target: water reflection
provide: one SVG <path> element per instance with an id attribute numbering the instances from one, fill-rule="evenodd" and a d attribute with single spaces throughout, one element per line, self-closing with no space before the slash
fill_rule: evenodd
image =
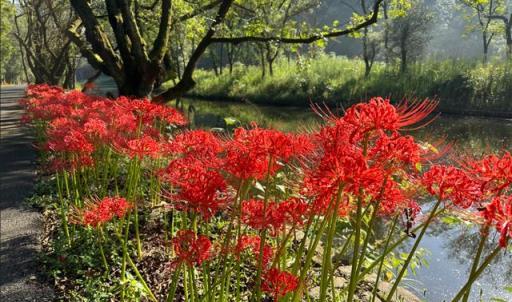
<path id="1" fill-rule="evenodd" d="M 421 246 L 431 251 L 427 258 L 430 266 L 419 269 L 416 276 L 408 277 L 419 282 L 407 282 L 416 293 L 427 301 L 439 302 L 451 299 L 466 281 L 479 238 L 479 229 L 461 224 L 449 225 L 438 223 L 433 225 L 422 241 Z M 193 122 L 191 127 L 209 127 L 228 128 L 254 121 L 263 126 L 271 127 L 285 131 L 298 131 L 315 128 L 322 120 L 307 108 L 276 107 L 247 104 L 185 100 L 180 104 Z M 512 149 L 512 120 L 486 118 L 451 116 L 441 116 L 433 123 L 417 131 L 409 133 L 422 140 L 444 140 L 452 145 L 455 151 L 477 155 L 494 150 Z M 512 284 L 512 256 L 509 252 L 495 260 L 490 269 L 475 283 L 470 301 L 490 301 L 494 296 L 508 301 L 512 301 L 512 293 L 507 292 L 504 287 Z M 496 245 L 497 237 L 494 243 L 488 244 L 487 253 Z M 226 116 L 234 118 L 226 120 Z"/>

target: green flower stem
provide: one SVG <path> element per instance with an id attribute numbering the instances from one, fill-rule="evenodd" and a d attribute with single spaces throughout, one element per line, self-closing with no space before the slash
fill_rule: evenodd
<path id="1" fill-rule="evenodd" d="M 245 189 L 243 188 L 248 187 L 242 180 L 239 185 L 234 199 L 236 204 L 235 207 L 237 210 L 233 213 L 229 223 L 227 231 L 220 251 L 226 251 L 230 244 L 233 231 L 235 218 L 241 217 L 241 202 L 243 198 Z M 231 259 L 232 258 L 228 257 L 227 261 L 223 262 L 223 266 L 222 273 L 220 277 L 216 274 L 216 278 L 213 278 L 213 283 L 211 287 L 214 292 L 213 296 L 215 297 L 215 293 L 217 292 L 217 286 L 219 281 L 220 283 L 221 297 L 220 301 L 222 301 L 224 293 L 224 289 L 226 284 L 226 280 L 231 272 L 230 267 L 232 263 Z M 218 261 L 215 267 L 215 272 L 219 272 L 220 270 L 221 261 Z"/>
<path id="2" fill-rule="evenodd" d="M 297 274 L 300 268 L 301 264 L 302 256 L 304 252 L 305 247 L 308 235 L 310 229 L 313 224 L 314 214 L 310 214 L 310 216 L 307 221 L 305 231 L 304 229 L 304 234 L 302 239 L 298 250 L 295 257 L 295 262 L 292 268 L 292 272 L 295 276 Z M 318 220 L 316 220 L 314 225 L 313 228 L 315 230 L 318 224 Z"/>
<path id="3" fill-rule="evenodd" d="M 364 262 L 366 256 L 368 244 L 369 244 L 370 234 L 373 228 L 373 225 L 375 221 L 376 215 L 379 209 L 380 203 L 380 201 L 379 201 L 375 203 L 370 220 L 368 224 L 368 227 L 361 251 L 361 253 L 358 262 L 358 266 L 356 270 L 357 274 L 358 273 L 360 272 Z"/>
<path id="4" fill-rule="evenodd" d="M 298 287 L 295 291 L 293 296 L 292 301 L 296 302 L 300 301 L 301 296 L 304 289 L 304 282 L 308 271 L 311 265 L 313 257 L 316 251 L 316 248 L 320 240 L 323 235 L 323 233 L 328 221 L 328 216 L 334 204 L 331 200 L 329 207 L 326 212 L 326 214 L 323 218 L 318 228 L 315 227 L 312 233 L 315 236 L 313 241 L 309 246 L 304 265 L 302 267 L 298 283 Z M 301 258 L 302 252 L 297 254 L 299 259 Z M 315 214 L 312 214 L 311 218 Z M 305 236 L 306 239 L 306 233 Z"/>
<path id="5" fill-rule="evenodd" d="M 127 192 L 126 194 L 129 200 L 132 200 L 134 204 L 134 221 L 136 243 L 137 251 L 137 255 L 138 259 L 142 259 L 142 246 L 140 238 L 139 225 L 138 205 L 137 200 L 136 192 L 135 188 L 138 187 L 138 182 L 140 174 L 137 172 L 141 170 L 140 169 L 139 159 L 133 159 L 130 163 L 128 176 L 128 180 Z"/>
<path id="6" fill-rule="evenodd" d="M 264 249 L 266 238 L 267 232 L 267 228 L 264 228 L 261 233 L 260 240 L 259 253 L 257 270 L 255 288 L 254 300 L 259 301 L 261 294 L 262 273 L 263 267 L 263 259 Z M 272 168 L 273 158 L 271 155 L 269 158 L 267 173 L 266 178 L 266 184 L 264 198 L 264 202 L 263 213 L 264 221 L 266 218 L 266 214 L 268 206 L 269 199 L 270 185 L 270 181 L 271 177 L 270 172 Z"/>
<path id="7" fill-rule="evenodd" d="M 288 241 L 295 229 L 295 225 L 290 228 L 290 229 L 285 235 L 284 233 L 284 237 L 282 241 L 279 245 L 279 247 L 277 251 L 273 261 L 271 267 L 276 267 L 280 258 L 281 255 L 285 249 L 286 245 Z"/>
<path id="8" fill-rule="evenodd" d="M 347 302 L 351 302 L 353 301 L 357 283 L 357 279 L 358 274 L 357 270 L 358 266 L 359 255 L 360 239 L 361 235 L 362 205 L 362 200 L 360 195 L 357 199 L 357 206 L 354 229 L 355 233 L 353 253 L 352 261 L 351 265 L 352 265 L 349 285 L 348 290 Z"/>
<path id="9" fill-rule="evenodd" d="M 121 231 L 122 231 L 125 223 L 126 221 L 126 226 L 124 232 L 124 238 L 121 237 L 121 234 L 116 233 L 122 245 L 122 254 L 121 275 L 121 282 L 123 286 L 121 293 L 121 300 L 124 301 L 125 290 L 124 286 L 126 281 L 126 270 L 127 258 L 128 254 L 127 247 L 128 238 L 130 225 L 130 215 L 131 217 L 130 213 L 127 218 L 123 218 L 121 221 Z"/>
<path id="10" fill-rule="evenodd" d="M 298 288 L 294 293 L 292 301 L 296 302 L 300 301 L 300 297 L 302 294 L 304 283 L 308 270 L 311 265 L 312 259 L 314 255 L 319 241 L 322 236 L 319 234 L 322 234 L 326 226 L 328 220 L 325 216 L 320 225 L 316 236 L 313 243 L 306 256 L 305 264 L 301 270 L 301 273 L 299 279 L 299 284 Z"/>
<path id="11" fill-rule="evenodd" d="M 72 185 L 74 189 L 74 197 L 75 205 L 78 205 L 79 203 L 80 198 L 79 187 L 77 180 L 76 172 L 77 171 L 73 170 L 72 175 Z M 81 207 L 81 204 L 80 205 Z"/>
<path id="12" fill-rule="evenodd" d="M 474 274 L 478 267 L 480 259 L 488 237 L 489 231 L 489 226 L 490 225 L 486 224 L 482 227 L 481 235 L 482 233 L 476 255 L 475 256 L 469 276 L 471 276 Z M 469 298 L 472 284 L 470 284 L 462 300 L 463 302 L 467 302 Z"/>
<path id="13" fill-rule="evenodd" d="M 425 223 L 408 256 L 402 267 L 402 268 L 397 277 L 392 287 L 387 296 L 386 302 L 390 302 L 408 268 L 409 265 L 427 229 L 434 217 L 437 212 L 437 210 L 441 204 L 441 199 L 438 200 L 431 211 Z"/>
<path id="14" fill-rule="evenodd" d="M 151 300 L 155 302 L 159 302 L 158 301 L 151 290 L 150 289 L 142 276 L 134 263 L 130 256 L 128 254 L 127 258 L 128 262 L 138 278 L 139 278 L 140 283 L 142 284 L 145 290 L 148 294 Z"/>
<path id="15" fill-rule="evenodd" d="M 199 298 L 198 297 L 197 285 L 195 281 L 196 280 L 195 277 L 194 267 L 190 266 L 187 267 L 187 268 L 189 280 L 190 280 L 191 288 L 191 301 L 193 302 L 198 301 Z"/>
<path id="16" fill-rule="evenodd" d="M 406 234 L 401 237 L 395 242 L 382 252 L 380 256 L 372 262 L 358 275 L 357 282 L 359 282 L 364 279 L 365 276 L 372 272 L 373 269 L 386 257 L 392 252 L 401 244 L 410 237 Z M 424 222 L 414 227 L 411 232 L 415 233 L 423 227 L 425 226 L 425 222 Z M 436 217 L 446 209 L 444 208 L 436 212 L 436 214 L 433 216 Z M 349 289 L 346 287 L 340 292 L 343 293 Z"/>
<path id="17" fill-rule="evenodd" d="M 68 178 L 68 174 L 65 170 L 63 173 L 64 182 L 66 191 L 67 199 L 70 200 L 71 200 L 71 196 L 69 183 Z"/>
<path id="18" fill-rule="evenodd" d="M 371 236 L 370 235 L 374 225 L 376 216 L 379 210 L 381 200 L 385 190 L 388 179 L 388 176 L 386 176 L 383 181 L 377 200 L 373 204 L 373 209 L 370 220 L 368 223 L 368 227 L 361 251 L 360 257 L 358 261 L 358 266 L 356 269 L 357 275 L 361 271 L 366 255 L 369 242 Z M 370 209 L 370 205 L 364 210 L 363 217 L 366 215 L 366 211 Z M 356 286 L 357 288 L 357 283 Z"/>
<path id="19" fill-rule="evenodd" d="M 374 284 L 374 287 L 372 291 L 372 297 L 371 302 L 374 302 L 377 294 L 378 286 L 384 263 L 385 257 L 382 257 L 380 261 L 378 270 L 376 276 L 376 280 Z M 384 250 L 385 251 L 387 250 L 392 237 L 398 221 L 399 215 L 396 215 L 394 219 L 389 232 L 385 243 Z"/>
<path id="20" fill-rule="evenodd" d="M 105 240 L 103 233 L 103 231 L 101 227 L 98 228 L 98 233 L 99 235 L 97 241 L 98 247 L 99 245 L 100 252 L 102 259 L 103 264 L 105 268 L 105 275 L 108 275 L 109 269 L 108 263 L 104 252 L 103 243 Z"/>
<path id="21" fill-rule="evenodd" d="M 452 300 L 452 302 L 456 302 L 460 300 L 465 293 L 469 290 L 472 285 L 478 278 L 494 258 L 498 255 L 502 248 L 498 246 L 486 257 L 484 261 L 478 269 L 471 275 L 470 276 L 465 284 Z"/>
<path id="22" fill-rule="evenodd" d="M 174 300 L 175 295 L 182 266 L 180 263 L 173 274 L 167 295 L 166 301 L 169 302 L 173 302 Z"/>
<path id="23" fill-rule="evenodd" d="M 62 188 L 62 186 L 60 182 L 60 176 L 58 172 L 56 176 L 57 188 L 58 194 L 60 202 L 60 211 L 62 222 L 63 227 L 68 245 L 70 246 L 72 245 L 71 238 L 68 226 L 68 222 L 66 213 L 67 207 L 67 206 L 63 197 Z"/>
<path id="24" fill-rule="evenodd" d="M 326 248 L 324 249 L 324 253 L 322 269 L 321 277 L 320 290 L 320 301 L 325 301 L 327 293 L 327 289 L 329 285 L 329 276 L 332 272 L 332 266 L 333 268 L 332 259 L 332 248 L 335 232 L 336 234 L 336 226 L 338 215 L 338 208 L 342 198 L 343 190 L 343 184 L 339 185 L 334 208 L 331 211 L 329 219 L 330 219 L 329 223 L 327 239 Z"/>

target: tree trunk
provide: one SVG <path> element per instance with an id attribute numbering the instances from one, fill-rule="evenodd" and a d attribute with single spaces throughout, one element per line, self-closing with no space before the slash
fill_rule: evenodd
<path id="1" fill-rule="evenodd" d="M 266 66 L 265 62 L 264 51 L 260 45 L 259 50 L 260 54 L 260 58 L 261 76 L 263 78 L 265 78 L 266 74 Z"/>
<path id="2" fill-rule="evenodd" d="M 363 58 L 365 65 L 365 78 L 368 78 L 371 72 L 372 65 L 373 65 L 371 61 L 373 61 L 369 52 L 368 45 L 368 30 L 365 28 L 363 32 Z"/>
<path id="3" fill-rule="evenodd" d="M 506 36 L 507 52 L 507 59 L 512 59 L 512 14 L 509 21 L 508 20 L 508 25 L 506 28 L 505 32 Z"/>
<path id="4" fill-rule="evenodd" d="M 482 31 L 483 45 L 483 63 L 484 65 L 487 64 L 488 60 L 488 49 L 489 43 L 488 45 L 487 33 L 485 30 L 483 33 Z"/>
<path id="5" fill-rule="evenodd" d="M 400 71 L 401 73 L 405 73 L 407 70 L 407 52 L 405 48 L 406 47 L 402 47 L 400 51 L 401 51 L 401 58 Z"/>
<path id="6" fill-rule="evenodd" d="M 220 60 L 219 64 L 220 72 L 221 76 L 223 73 L 223 55 L 224 51 L 223 53 L 224 44 L 220 44 L 219 57 L 220 57 L 219 62 Z"/>
<path id="7" fill-rule="evenodd" d="M 390 53 L 389 44 L 389 24 L 387 23 L 388 21 L 388 12 L 387 1 L 383 2 L 383 13 L 385 22 L 384 27 L 384 36 L 385 62 L 387 65 L 389 62 Z"/>
<path id="8" fill-rule="evenodd" d="M 218 66 L 217 64 L 217 60 L 213 49 L 211 49 L 210 52 L 210 56 L 212 63 L 213 68 L 214 70 L 215 76 L 219 76 Z"/>

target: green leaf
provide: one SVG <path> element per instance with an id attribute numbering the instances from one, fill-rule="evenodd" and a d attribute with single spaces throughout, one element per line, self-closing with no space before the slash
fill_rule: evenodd
<path id="1" fill-rule="evenodd" d="M 446 216 L 441 219 L 443 223 L 450 225 L 453 224 L 459 224 L 463 221 L 458 217 L 454 216 Z"/>
<path id="2" fill-rule="evenodd" d="M 233 126 L 241 122 L 237 119 L 233 117 L 225 117 L 224 120 L 227 126 Z"/>
<path id="3" fill-rule="evenodd" d="M 256 182 L 255 184 L 255 188 L 260 191 L 263 192 L 265 192 L 265 188 L 263 186 L 260 182 Z"/>

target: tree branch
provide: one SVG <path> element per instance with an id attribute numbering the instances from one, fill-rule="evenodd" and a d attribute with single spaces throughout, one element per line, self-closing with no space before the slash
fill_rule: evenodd
<path id="1" fill-rule="evenodd" d="M 324 34 L 315 34 L 308 37 L 295 37 L 291 38 L 283 37 L 270 37 L 254 36 L 232 37 L 220 37 L 211 39 L 211 43 L 230 43 L 237 44 L 247 42 L 276 42 L 292 44 L 308 44 L 322 39 L 335 37 L 347 35 L 356 32 L 361 29 L 377 22 L 380 4 L 384 1 L 382 0 L 376 0 L 373 7 L 373 11 L 371 15 L 363 22 L 357 25 L 343 30 L 335 31 Z"/>
<path id="2" fill-rule="evenodd" d="M 154 42 L 154 45 L 150 55 L 151 60 L 155 62 L 160 62 L 163 58 L 168 46 L 169 35 L 170 31 L 171 13 L 172 4 L 171 0 L 163 0 L 161 7 L 161 16 L 159 29 L 157 37 Z"/>
<path id="3" fill-rule="evenodd" d="M 215 18 L 206 34 L 199 43 L 192 54 L 184 70 L 181 80 L 173 87 L 169 89 L 154 99 L 158 102 L 163 102 L 168 99 L 174 98 L 180 95 L 184 92 L 194 87 L 195 83 L 192 78 L 195 67 L 200 58 L 211 43 L 212 38 L 216 31 L 218 26 L 223 22 L 227 13 L 232 5 L 234 0 L 222 0 L 222 2 Z"/>
<path id="4" fill-rule="evenodd" d="M 172 22 L 171 27 L 178 22 L 182 22 L 192 18 L 209 10 L 214 8 L 216 6 L 222 2 L 222 0 L 215 0 L 210 3 L 198 8 L 195 10 L 189 13 L 183 15 L 177 18 L 175 22 Z"/>
<path id="5" fill-rule="evenodd" d="M 101 64 L 105 66 L 104 70 L 108 70 L 107 74 L 112 76 L 121 74 L 122 66 L 119 58 L 115 53 L 108 37 L 95 17 L 87 0 L 69 0 L 75 11 L 82 21 L 86 30 L 85 34 L 95 54 L 99 55 L 101 58 Z M 74 37 L 74 42 L 77 42 Z M 93 61 L 98 63 L 98 60 Z M 82 47 L 84 47 L 82 42 Z"/>
<path id="6" fill-rule="evenodd" d="M 123 24 L 132 44 L 132 51 L 135 56 L 138 57 L 141 62 L 149 62 L 149 57 L 146 52 L 145 43 L 144 39 L 141 34 L 130 6 L 130 0 L 117 0 L 118 5 L 120 10 L 123 17 Z"/>
<path id="7" fill-rule="evenodd" d="M 490 15 L 486 16 L 488 19 L 495 20 L 500 20 L 506 23 L 508 23 L 508 21 L 506 17 L 501 15 Z"/>
<path id="8" fill-rule="evenodd" d="M 116 0 L 105 0 L 106 7 L 108 20 L 113 32 L 117 43 L 117 47 L 122 58 L 125 63 L 128 63 L 132 61 L 128 39 L 125 29 L 123 25 L 123 18 L 121 17 L 121 13 Z"/>
<path id="9" fill-rule="evenodd" d="M 80 19 L 76 19 L 67 30 L 66 33 L 70 39 L 79 49 L 82 55 L 86 58 L 90 65 L 106 74 L 110 74 L 110 70 L 108 70 L 99 56 L 95 54 L 92 50 L 87 47 L 80 37 L 80 34 L 78 33 L 78 29 L 81 25 Z"/>

